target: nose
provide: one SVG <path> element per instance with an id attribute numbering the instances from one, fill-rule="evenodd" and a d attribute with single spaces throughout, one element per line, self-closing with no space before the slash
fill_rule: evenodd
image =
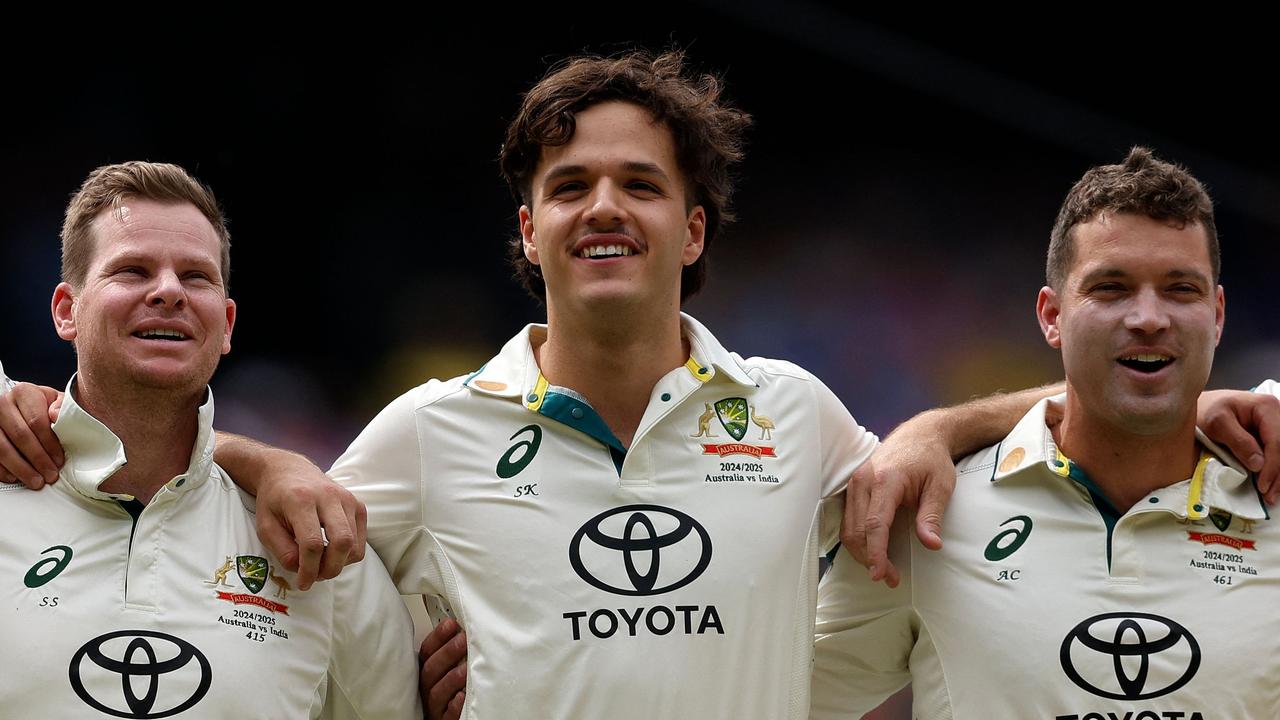
<path id="1" fill-rule="evenodd" d="M 609 180 L 602 180 L 596 184 L 592 190 L 585 212 L 585 219 L 588 225 L 610 227 L 623 224 L 627 219 L 624 190 Z"/>
<path id="2" fill-rule="evenodd" d="M 1134 295 L 1125 318 L 1126 327 L 1131 331 L 1147 334 L 1156 334 L 1170 327 L 1170 315 L 1166 306 L 1166 302 L 1155 289 L 1145 288 Z"/>
<path id="3" fill-rule="evenodd" d="M 185 290 L 180 279 L 174 272 L 168 271 L 158 272 L 154 277 L 153 283 L 147 294 L 146 303 L 151 306 L 160 307 L 168 306 L 173 307 L 180 307 L 185 304 Z"/>

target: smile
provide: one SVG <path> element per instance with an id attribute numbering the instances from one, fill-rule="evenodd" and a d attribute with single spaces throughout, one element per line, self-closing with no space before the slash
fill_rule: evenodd
<path id="1" fill-rule="evenodd" d="M 1118 362 L 1128 368 L 1145 373 L 1154 373 L 1173 363 L 1174 359 L 1170 356 L 1160 354 L 1140 353 L 1119 357 Z"/>
<path id="2" fill-rule="evenodd" d="M 186 335 L 180 331 L 174 330 L 156 329 L 133 333 L 133 336 L 143 339 L 173 341 L 182 341 L 188 339 Z"/>
<path id="3" fill-rule="evenodd" d="M 615 257 L 624 257 L 633 255 L 633 250 L 629 246 L 623 245 L 598 245 L 584 248 L 579 252 L 579 257 L 588 259 L 592 258 Z"/>

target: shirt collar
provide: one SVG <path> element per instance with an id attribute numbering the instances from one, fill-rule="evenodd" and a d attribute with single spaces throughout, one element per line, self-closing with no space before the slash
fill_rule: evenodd
<path id="1" fill-rule="evenodd" d="M 77 403 L 73 390 L 77 379 L 74 374 L 66 387 L 61 411 L 53 429 L 63 446 L 67 460 L 60 472 L 60 478 L 71 488 L 83 496 L 97 500 L 130 500 L 133 496 L 101 492 L 98 487 L 127 463 L 125 449 L 119 437 Z M 187 470 L 169 481 L 165 486 L 175 493 L 187 492 L 207 480 L 211 467 L 215 440 L 213 428 L 214 403 L 211 390 L 206 388 L 206 400 L 198 409 L 198 431 Z"/>
<path id="2" fill-rule="evenodd" d="M 544 394 L 547 384 L 538 367 L 533 352 L 533 344 L 545 341 L 547 329 L 545 324 L 530 324 L 504 345 L 498 354 L 468 378 L 464 384 L 476 391 L 500 397 L 521 398 L 526 405 L 535 404 Z M 754 382 L 742 367 L 738 359 L 724 348 L 705 327 L 689 315 L 681 313 L 680 317 L 682 336 L 689 341 L 690 354 L 685 366 L 694 377 L 705 384 L 719 376 L 736 384 L 755 386 Z"/>
<path id="3" fill-rule="evenodd" d="M 1197 427 L 1196 438 L 1205 449 L 1208 460 L 1198 466 L 1193 477 L 1155 491 L 1151 496 L 1164 500 L 1160 507 L 1184 518 L 1201 519 L 1208 516 L 1211 508 L 1221 510 L 1250 519 L 1262 519 L 1270 516 L 1248 473 L 1230 454 L 1211 441 Z M 1066 397 L 1062 395 L 1041 400 L 1019 422 L 999 446 L 996 467 L 990 480 L 997 483 L 1014 476 L 1021 478 L 1047 478 L 1061 476 L 1058 467 L 1058 449 L 1046 422 L 1046 414 L 1050 402 L 1061 404 Z"/>

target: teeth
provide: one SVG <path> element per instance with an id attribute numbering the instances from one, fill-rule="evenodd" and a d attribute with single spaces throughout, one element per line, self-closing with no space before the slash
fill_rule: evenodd
<path id="1" fill-rule="evenodd" d="M 585 258 L 608 256 L 629 256 L 633 254 L 632 250 L 629 246 L 623 245 L 605 245 L 603 246 L 590 246 L 580 251 L 580 257 Z"/>
<path id="2" fill-rule="evenodd" d="M 156 329 L 138 333 L 142 338 L 163 338 L 186 339 L 185 334 L 176 330 Z"/>
<path id="3" fill-rule="evenodd" d="M 1170 356 L 1159 354 L 1149 354 L 1143 353 L 1124 356 L 1119 359 L 1128 361 L 1149 362 L 1163 362 L 1173 360 Z"/>

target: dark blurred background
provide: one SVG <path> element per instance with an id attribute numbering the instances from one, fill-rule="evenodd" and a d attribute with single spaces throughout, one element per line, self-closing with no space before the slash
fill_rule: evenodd
<path id="1" fill-rule="evenodd" d="M 450 376 L 476 368 L 540 309 L 509 280 L 502 251 L 515 226 L 515 204 L 497 175 L 494 156 L 521 93 L 553 62 L 573 52 L 680 45 L 700 68 L 724 73 L 731 98 L 756 116 L 737 201 L 740 218 L 712 248 L 712 283 L 688 308 L 735 350 L 796 360 L 826 379 L 862 422 L 881 434 L 919 408 L 1059 377 L 1058 359 L 1040 340 L 1032 312 L 1048 231 L 1065 190 L 1091 164 L 1118 161 L 1131 144 L 1144 143 L 1195 172 L 1217 197 L 1230 313 L 1213 384 L 1245 387 L 1280 369 L 1279 321 L 1268 272 L 1280 219 L 1280 173 L 1272 107 L 1276 64 L 1269 27 L 1246 18 L 1196 18 L 979 16 L 963 10 L 867 15 L 824 4 L 739 2 L 729 5 L 526 8 L 525 18 L 483 8 L 446 15 L 244 16 L 141 32 L 122 19 L 79 37 L 27 38 L 17 26 L 4 49 L 6 124 L 0 215 L 0 358 L 11 376 L 60 386 L 73 368 L 72 352 L 52 333 L 47 307 L 58 269 L 57 235 L 65 202 L 91 168 L 136 158 L 178 162 L 213 186 L 230 216 L 234 244 L 232 290 L 241 307 L 234 346 L 217 379 L 220 424 L 310 452 L 326 463 L 389 398 L 430 376 Z"/>
<path id="2" fill-rule="evenodd" d="M 0 359 L 12 377 L 61 386 L 74 367 L 72 352 L 52 332 L 47 304 L 58 273 L 58 232 L 66 200 L 90 170 L 101 164 L 140 158 L 180 163 L 214 188 L 230 217 L 233 242 L 232 293 L 241 306 L 233 348 L 215 380 L 220 425 L 330 461 L 380 407 L 413 384 L 474 370 L 541 310 L 508 279 L 503 243 L 515 231 L 515 204 L 498 176 L 493 158 L 521 93 L 555 61 L 579 51 L 614 52 L 634 44 L 685 47 L 696 66 L 725 74 L 729 97 L 756 116 L 737 201 L 740 219 L 713 247 L 710 287 L 687 306 L 733 350 L 792 359 L 823 377 L 863 423 L 882 435 L 914 411 L 1002 388 L 1016 388 L 1060 378 L 1059 358 L 1042 342 L 1032 313 L 1049 229 L 1066 189 L 1090 165 L 1119 161 L 1131 144 L 1147 144 L 1205 180 L 1217 201 L 1229 314 L 1212 385 L 1244 387 L 1280 373 L 1280 321 L 1270 276 L 1280 213 L 1280 174 L 1273 108 L 1277 64 L 1272 26 L 1249 16 L 1156 18 L 1087 13 L 1032 17 L 1025 9 L 984 16 L 967 7 L 856 13 L 837 3 L 769 4 L 750 0 L 728 4 L 560 5 L 388 13 L 373 9 L 248 11 L 145 29 L 131 15 L 107 13 L 82 35 L 11 23 L 0 56 L 4 68 L 5 172 L 0 175 Z"/>

